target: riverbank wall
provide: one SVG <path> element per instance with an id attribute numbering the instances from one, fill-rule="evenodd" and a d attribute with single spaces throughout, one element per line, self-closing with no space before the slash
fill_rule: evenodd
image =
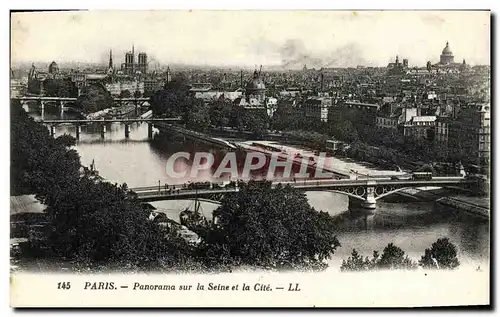
<path id="1" fill-rule="evenodd" d="M 464 212 L 478 216 L 485 219 L 489 219 L 490 215 L 490 208 L 462 200 L 449 197 L 443 197 L 436 200 L 436 204 L 449 207 L 452 207 Z"/>
<path id="2" fill-rule="evenodd" d="M 228 141 L 218 138 L 213 137 L 209 135 L 191 130 L 185 128 L 178 125 L 175 125 L 162 122 L 159 122 L 154 124 L 157 129 L 161 132 L 167 132 L 180 134 L 191 139 L 197 140 L 229 150 L 233 150 L 237 148 L 234 144 Z"/>

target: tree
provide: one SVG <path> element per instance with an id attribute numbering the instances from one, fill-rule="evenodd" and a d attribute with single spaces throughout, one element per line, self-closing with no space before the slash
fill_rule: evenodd
<path id="1" fill-rule="evenodd" d="M 140 91 L 138 90 L 137 89 L 134 93 L 134 98 L 140 98 L 142 95 Z"/>
<path id="2" fill-rule="evenodd" d="M 111 95 L 104 86 L 98 84 L 94 84 L 83 88 L 81 93 L 78 97 L 75 103 L 75 106 L 83 110 L 83 112 L 90 113 L 96 112 L 112 106 L 113 104 L 113 99 Z"/>
<path id="3" fill-rule="evenodd" d="M 409 269 L 416 268 L 416 264 L 407 257 L 402 249 L 396 246 L 392 243 L 389 243 L 384 249 L 382 255 L 380 259 L 377 263 L 377 266 L 382 269 Z"/>
<path id="4" fill-rule="evenodd" d="M 332 218 L 326 213 L 316 211 L 310 206 L 304 193 L 299 192 L 288 185 L 284 187 L 280 185 L 273 189 L 270 182 L 264 181 L 260 182 L 251 181 L 246 184 L 241 183 L 239 192 L 227 197 L 221 202 L 221 206 L 214 211 L 214 222 L 205 232 L 201 232 L 202 242 L 200 249 L 204 258 L 210 263 L 226 263 L 278 268 L 324 267 L 323 261 L 331 256 L 340 245 L 334 233 L 335 227 Z"/>
<path id="5" fill-rule="evenodd" d="M 119 95 L 119 98 L 130 98 L 132 96 L 130 91 L 128 90 L 122 90 Z"/>
<path id="6" fill-rule="evenodd" d="M 424 254 L 419 262 L 419 264 L 426 268 L 451 269 L 458 267 L 460 263 L 457 257 L 457 250 L 455 245 L 450 242 L 448 238 L 442 238 L 434 242 L 430 248 L 426 249 Z"/>
<path id="7" fill-rule="evenodd" d="M 339 139 L 344 140 L 348 142 L 352 142 L 358 139 L 358 133 L 352 122 L 348 120 L 346 120 L 341 123 L 338 128 L 339 130 Z"/>
<path id="8" fill-rule="evenodd" d="M 222 128 L 228 126 L 231 118 L 231 112 L 233 107 L 231 101 L 222 96 L 210 104 L 210 121 L 213 126 Z"/>
<path id="9" fill-rule="evenodd" d="M 122 269 L 177 268 L 187 263 L 192 263 L 193 249 L 172 229 L 167 229 L 148 219 L 151 208 L 142 206 L 128 190 L 125 184 L 121 186 L 113 185 L 88 173 L 88 169 L 82 168 L 79 156 L 70 146 L 74 145 L 74 139 L 67 135 L 55 139 L 50 136 L 46 128 L 29 117 L 18 103 L 13 102 L 12 108 L 11 187 L 11 194 L 34 194 L 47 207 L 45 211 L 50 223 L 43 243 L 44 249 L 38 248 L 38 256 L 52 259 L 59 257 L 71 258 L 79 267 L 92 268 L 114 265 Z"/>
<path id="10" fill-rule="evenodd" d="M 230 118 L 229 122 L 230 126 L 231 126 L 239 131 L 244 131 L 245 127 L 244 122 L 245 109 L 242 107 L 238 106 L 234 106 L 231 110 Z"/>
<path id="11" fill-rule="evenodd" d="M 356 250 L 357 249 L 353 249 L 351 255 L 347 260 L 343 260 L 342 263 L 341 267 L 341 271 L 358 271 L 367 270 L 369 261 L 364 259 L 363 258 Z"/>
<path id="12" fill-rule="evenodd" d="M 44 81 L 44 85 L 45 95 L 48 96 L 58 96 L 58 92 L 59 88 L 58 82 L 55 79 L 49 78 Z"/>
<path id="13" fill-rule="evenodd" d="M 426 172 L 435 173 L 435 169 L 430 165 L 428 164 L 423 165 L 421 168 L 420 167 L 418 171 L 422 172 Z"/>
<path id="14" fill-rule="evenodd" d="M 43 196 L 46 192 L 59 187 L 63 188 L 74 181 L 79 177 L 80 159 L 77 152 L 69 147 L 74 145 L 75 139 L 68 135 L 65 135 L 55 139 L 50 136 L 47 128 L 35 122 L 17 102 L 13 102 L 11 110 L 11 190 L 13 195 L 24 194 L 38 194 Z"/>
<path id="15" fill-rule="evenodd" d="M 58 96 L 65 97 L 77 97 L 78 93 L 78 89 L 75 84 L 71 80 L 67 79 L 65 80 L 61 80 L 59 85 Z"/>
<path id="16" fill-rule="evenodd" d="M 32 94 L 39 95 L 41 92 L 41 83 L 39 80 L 35 79 L 30 79 L 29 81 L 28 79 L 27 91 Z"/>
<path id="17" fill-rule="evenodd" d="M 103 265 L 115 265 L 139 269 L 145 269 L 158 268 L 159 265 L 171 267 L 179 264 L 181 258 L 190 256 L 188 246 L 183 240 L 175 236 L 175 232 L 167 231 L 154 222 L 148 220 L 149 210 L 143 209 L 141 205 L 132 200 L 127 199 L 127 194 L 123 187 L 119 187 L 106 182 L 96 182 L 90 178 L 84 177 L 77 182 L 60 191 L 54 193 L 46 202 L 49 206 L 46 211 L 50 215 L 52 228 L 49 238 L 50 247 L 53 254 L 70 258 L 85 266 L 92 267 Z"/>
<path id="18" fill-rule="evenodd" d="M 73 82 L 69 79 L 55 79 L 49 78 L 44 81 L 44 88 L 46 96 L 61 97 L 77 97 L 77 89 Z"/>
<path id="19" fill-rule="evenodd" d="M 207 132 L 210 127 L 210 116 L 209 109 L 202 100 L 193 98 L 189 98 L 189 102 L 186 106 L 182 115 L 183 120 L 189 130 L 190 129 L 202 132 Z"/>
<path id="20" fill-rule="evenodd" d="M 381 257 L 378 251 L 374 251 L 372 259 L 364 258 L 354 249 L 351 255 L 347 260 L 343 260 L 341 267 L 341 271 L 362 271 L 378 269 L 415 269 L 418 265 L 407 257 L 403 250 L 391 243 L 385 247 Z"/>
<path id="21" fill-rule="evenodd" d="M 247 131 L 251 131 L 258 138 L 263 136 L 267 132 L 269 118 L 264 110 L 253 110 L 245 109 L 243 117 L 243 124 Z"/>
<path id="22" fill-rule="evenodd" d="M 156 116 L 160 116 L 175 117 L 183 115 L 187 106 L 188 106 L 189 100 L 188 101 L 190 87 L 188 86 L 186 78 L 182 76 L 177 76 L 170 81 L 169 83 L 165 85 L 164 89 L 156 92 L 151 96 L 150 100 L 151 108 Z"/>

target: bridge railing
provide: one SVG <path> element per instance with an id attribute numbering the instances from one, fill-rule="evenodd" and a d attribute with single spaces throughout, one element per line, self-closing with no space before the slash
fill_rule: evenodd
<path id="1" fill-rule="evenodd" d="M 364 180 L 311 180 L 304 182 L 285 181 L 281 182 L 273 182 L 270 187 L 274 188 L 280 185 L 284 186 L 289 185 L 296 188 L 327 188 L 333 186 L 345 187 L 356 186 L 398 185 L 406 185 L 422 187 L 427 187 L 431 185 L 437 185 L 473 183 L 473 181 L 453 178 L 448 180 L 444 179 L 434 180 L 436 181 L 420 180 L 409 180 L 371 179 L 369 183 Z M 191 187 L 187 184 L 169 185 L 165 188 L 165 184 L 161 185 L 149 186 L 133 188 L 128 188 L 140 196 L 152 196 L 159 195 L 163 196 L 168 195 L 178 195 L 181 193 L 185 195 L 212 193 L 216 193 L 235 192 L 235 187 L 225 188 L 216 187 L 195 189 Z M 221 185 L 217 183 L 212 183 L 212 186 L 217 185 Z"/>

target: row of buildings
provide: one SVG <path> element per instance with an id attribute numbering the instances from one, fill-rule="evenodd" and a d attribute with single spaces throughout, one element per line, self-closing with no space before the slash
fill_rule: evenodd
<path id="1" fill-rule="evenodd" d="M 489 91 L 490 68 L 486 66 L 469 66 L 465 62 L 457 63 L 450 46 L 447 42 L 436 63 L 428 62 L 425 67 L 410 67 L 408 59 L 399 60 L 399 55 L 393 62 L 382 68 L 371 67 L 307 69 L 300 71 L 276 71 L 263 73 L 262 68 L 249 73 L 242 70 L 211 70 L 189 69 L 183 72 L 192 87 L 190 93 L 208 103 L 222 97 L 231 100 L 235 106 L 266 111 L 270 117 L 281 107 L 288 109 L 280 113 L 297 114 L 310 121 L 313 126 L 317 122 L 336 123 L 340 118 L 358 122 L 377 128 L 393 129 L 406 136 L 444 142 L 451 140 L 462 140 L 476 143 L 474 154 L 486 161 L 489 150 Z M 160 89 L 172 79 L 169 69 L 164 73 L 148 72 L 148 59 L 146 53 L 139 53 L 136 60 L 135 48 L 125 54 L 125 62 L 115 69 L 112 52 L 110 50 L 108 68 L 103 70 L 63 72 L 54 61 L 46 72 L 39 71 L 32 67 L 28 82 L 59 78 L 67 78 L 79 88 L 94 83 L 102 83 L 115 97 L 125 91 L 147 96 Z M 468 141 L 462 137 L 463 131 L 470 131 Z"/>
<path id="2" fill-rule="evenodd" d="M 390 129 L 399 133 L 403 136 L 440 142 L 444 149 L 449 142 L 456 142 L 471 149 L 471 155 L 477 158 L 478 164 L 489 165 L 490 136 L 489 69 L 482 67 L 471 67 L 464 62 L 455 64 L 455 58 L 448 42 L 440 55 L 437 63 L 428 62 L 426 66 L 421 68 L 409 67 L 409 61 L 405 58 L 401 63 L 398 57 L 384 69 L 363 68 L 349 69 L 324 69 L 317 71 L 305 68 L 299 72 L 268 72 L 264 74 L 260 71 L 255 70 L 251 78 L 244 83 L 242 71 L 238 81 L 236 74 L 232 73 L 233 84 L 227 84 L 228 74 L 219 75 L 223 78 L 215 84 L 208 82 L 193 85 L 192 91 L 195 97 L 203 99 L 208 103 L 213 100 L 222 97 L 230 99 L 235 106 L 256 109 L 265 109 L 270 117 L 278 110 L 280 115 L 304 118 L 313 126 L 321 122 L 328 124 L 337 124 L 343 120 L 347 120 L 375 129 Z"/>
<path id="3" fill-rule="evenodd" d="M 158 74 L 154 72 L 148 72 L 148 55 L 144 52 L 139 52 L 136 57 L 134 45 L 131 50 L 125 53 L 124 63 L 121 63 L 119 68 L 115 68 L 112 51 L 110 49 L 108 67 L 105 69 L 61 70 L 55 61 L 49 64 L 48 71 L 37 69 L 33 64 L 28 74 L 27 83 L 27 90 L 32 93 L 44 95 L 46 80 L 63 80 L 70 81 L 75 87 L 79 94 L 83 87 L 93 84 L 102 84 L 114 96 L 119 96 L 122 92 L 127 91 L 132 94 L 149 95 L 162 88 L 171 78 L 171 74 L 168 68 L 166 74 Z"/>

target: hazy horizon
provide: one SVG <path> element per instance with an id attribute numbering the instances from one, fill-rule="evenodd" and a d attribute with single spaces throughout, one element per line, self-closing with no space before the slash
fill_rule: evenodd
<path id="1" fill-rule="evenodd" d="M 66 12 L 32 12 L 11 14 L 11 62 L 15 64 L 56 62 L 60 64 L 71 63 L 91 64 L 102 63 L 106 65 L 109 57 L 109 50 L 113 51 L 114 66 L 118 68 L 124 61 L 124 53 L 135 47 L 135 52 L 146 52 L 151 70 L 159 63 L 162 67 L 169 64 L 214 67 L 235 67 L 250 68 L 258 65 L 296 69 L 306 65 L 310 68 L 330 67 L 385 66 L 399 55 L 400 61 L 407 57 L 410 66 L 425 66 L 426 61 L 436 63 L 447 41 L 455 56 L 455 62 L 466 60 L 468 64 L 490 65 L 490 11 L 484 11 L 311 11 L 70 11 Z"/>

